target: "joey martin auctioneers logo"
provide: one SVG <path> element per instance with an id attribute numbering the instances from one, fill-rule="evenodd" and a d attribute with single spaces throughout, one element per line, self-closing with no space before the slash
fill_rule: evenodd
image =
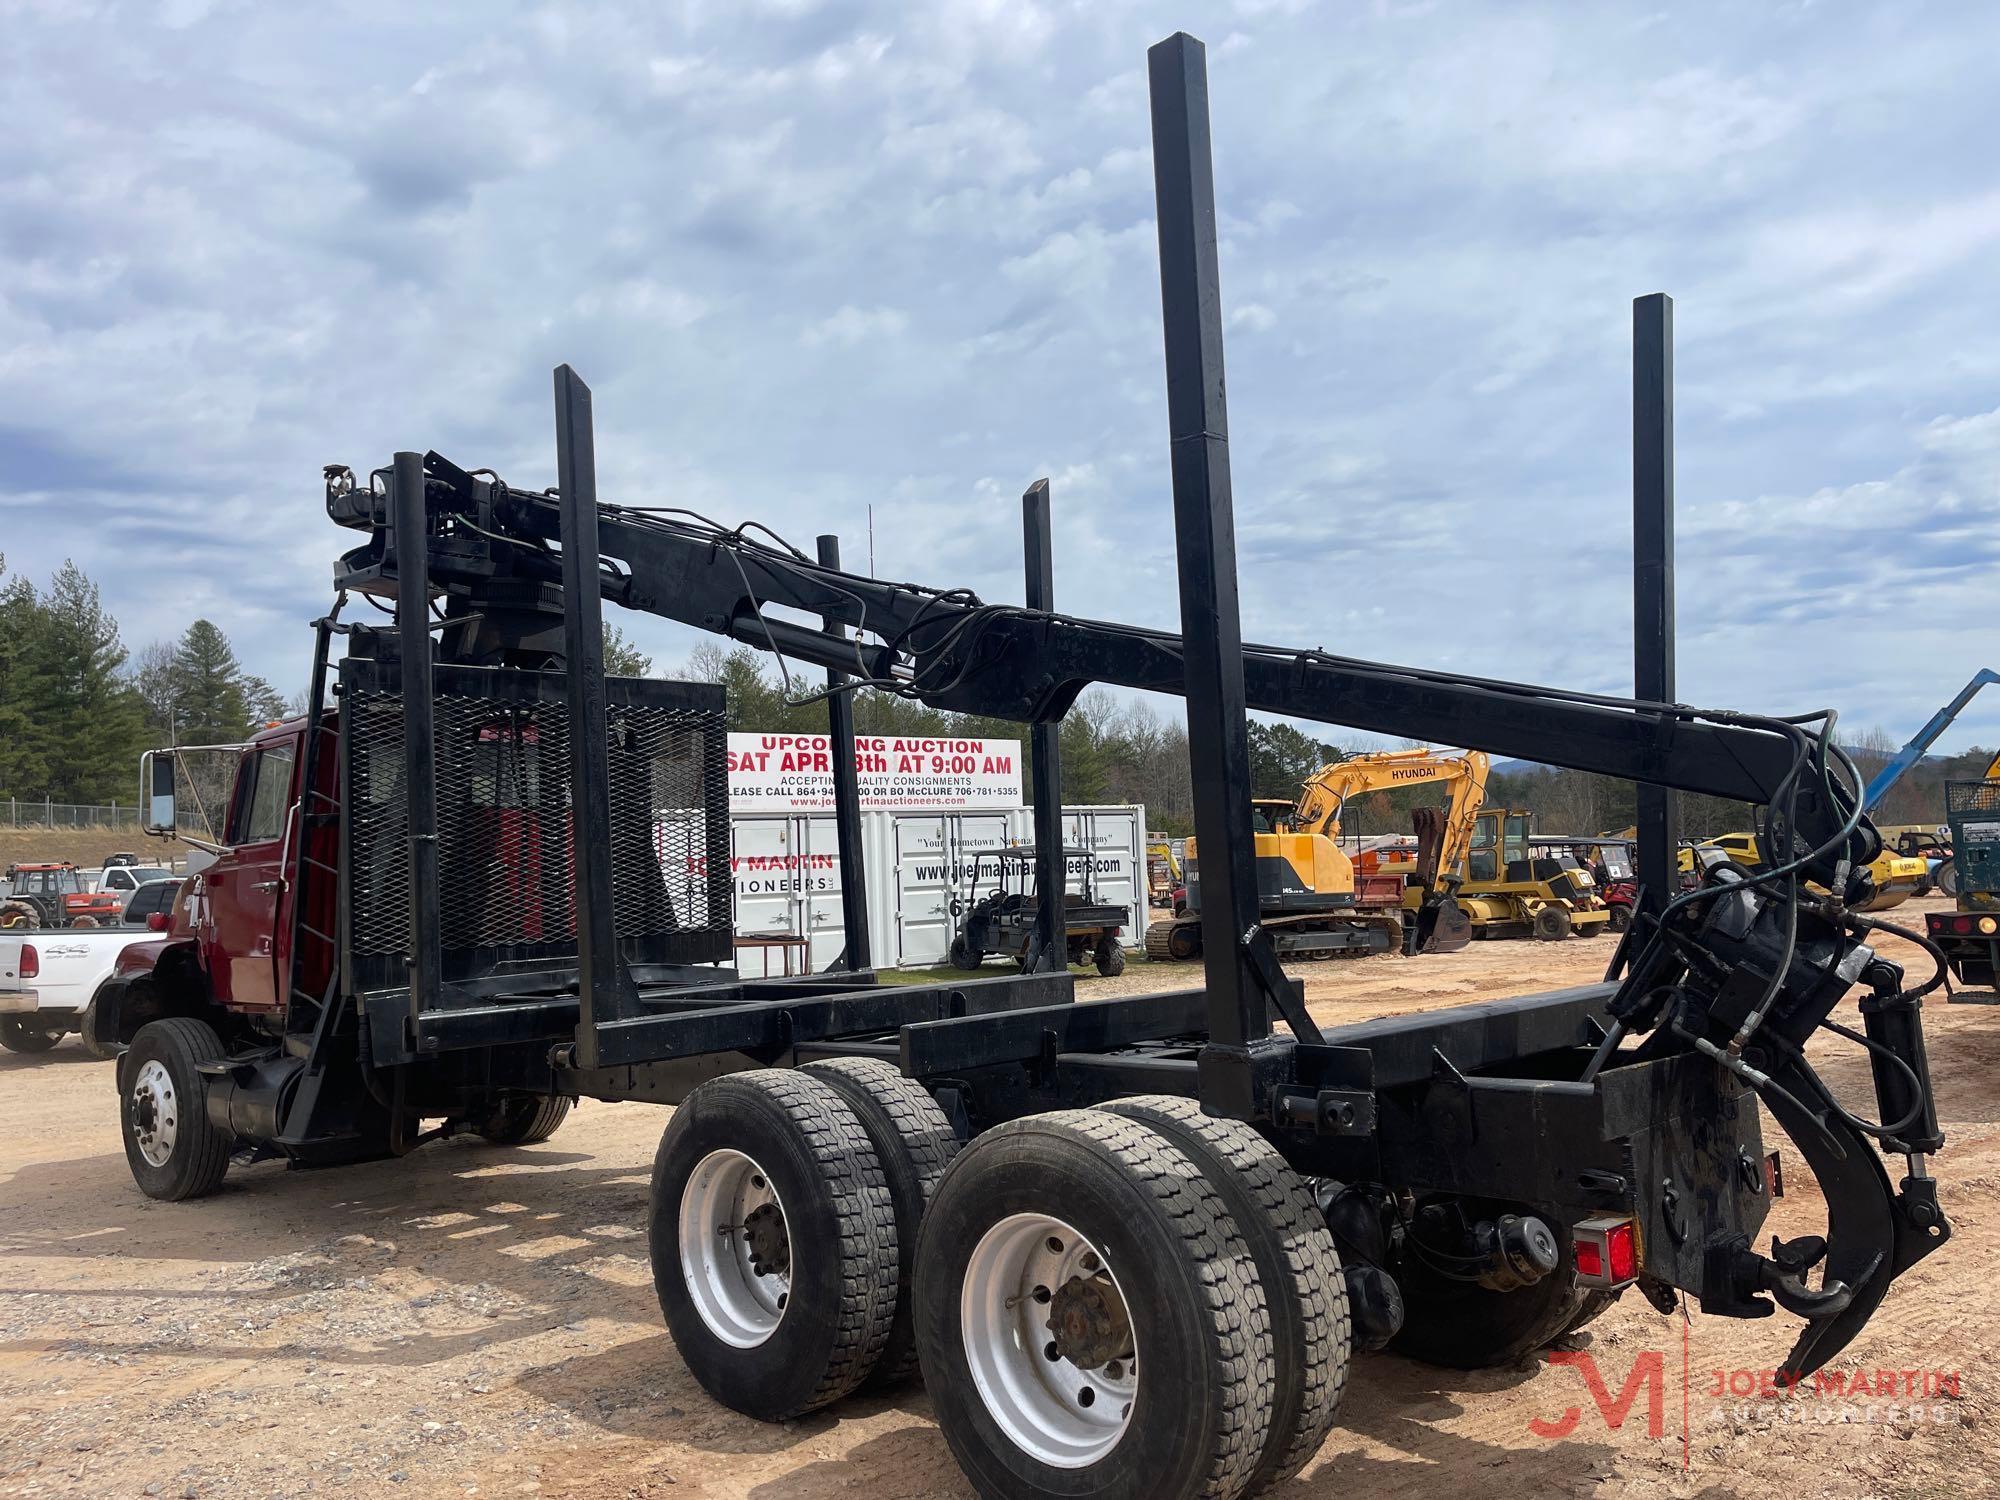
<path id="1" fill-rule="evenodd" d="M 1602 1364 L 1591 1351 L 1552 1350 L 1548 1364 L 1571 1370 L 1590 1406 L 1570 1405 L 1552 1417 L 1535 1417 L 1527 1423 L 1531 1435 L 1557 1442 L 1602 1423 L 1602 1430 L 1620 1432 L 1635 1415 L 1643 1414 L 1647 1437 L 1658 1441 L 1678 1436 L 1684 1469 L 1691 1467 L 1692 1435 L 1701 1426 L 1733 1430 L 1775 1425 L 1884 1425 L 1900 1427 L 1960 1424 L 1961 1379 L 1958 1370 L 1852 1367 L 1823 1369 L 1806 1378 L 1792 1378 L 1780 1371 L 1743 1368 L 1693 1369 L 1690 1357 L 1688 1326 L 1684 1321 L 1676 1371 L 1665 1350 L 1643 1350 L 1621 1371 L 1609 1356 Z"/>

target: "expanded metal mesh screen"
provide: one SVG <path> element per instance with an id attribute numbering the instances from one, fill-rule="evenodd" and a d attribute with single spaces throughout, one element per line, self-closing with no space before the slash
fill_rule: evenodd
<path id="1" fill-rule="evenodd" d="M 1947 782 L 1945 786 L 1947 813 L 1980 812 L 2000 812 L 2000 781 L 1982 781 L 1978 782 Z"/>
<path id="2" fill-rule="evenodd" d="M 576 876 L 567 713 L 562 703 L 495 694 L 441 692 L 434 698 L 440 937 L 446 972 L 485 971 L 514 960 L 558 960 L 576 953 Z M 607 763 L 610 783 L 610 847 L 587 854 L 611 862 L 615 932 L 633 961 L 695 962 L 727 957 L 731 944 L 725 725 L 720 711 L 616 701 L 608 709 Z M 395 691 L 351 682 L 344 695 L 350 886 L 349 945 L 358 959 L 404 954 L 409 946 L 410 898 L 402 708 Z"/>

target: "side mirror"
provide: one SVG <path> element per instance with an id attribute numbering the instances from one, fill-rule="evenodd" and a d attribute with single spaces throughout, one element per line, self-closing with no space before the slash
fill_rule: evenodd
<path id="1" fill-rule="evenodd" d="M 150 834 L 171 836 L 175 831 L 175 789 L 176 777 L 175 758 L 171 752 L 148 751 L 141 757 L 141 801 L 146 810 L 144 831 Z"/>
<path id="2" fill-rule="evenodd" d="M 148 931 L 164 933 L 171 931 L 171 920 L 169 914 L 165 912 L 153 912 L 147 916 L 146 924 Z"/>

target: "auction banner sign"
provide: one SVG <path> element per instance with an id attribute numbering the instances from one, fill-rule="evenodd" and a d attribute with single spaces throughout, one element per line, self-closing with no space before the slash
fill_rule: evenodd
<path id="1" fill-rule="evenodd" d="M 1023 805 L 1020 741 L 978 738 L 863 736 L 856 738 L 856 764 L 861 808 L 892 811 L 1013 809 Z M 835 807 L 830 737 L 823 735 L 732 733 L 728 734 L 728 788 L 731 813 L 829 812 Z"/>

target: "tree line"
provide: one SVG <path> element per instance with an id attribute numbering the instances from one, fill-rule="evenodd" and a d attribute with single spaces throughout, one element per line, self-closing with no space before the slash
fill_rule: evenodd
<path id="1" fill-rule="evenodd" d="M 137 759 L 142 750 L 156 746 L 234 742 L 287 711 L 285 698 L 262 679 L 243 670 L 224 632 L 206 619 L 195 619 L 178 638 L 150 643 L 132 655 L 94 580 L 68 560 L 40 587 L 18 572 L 9 573 L 0 554 L 0 796 L 78 804 L 132 803 L 137 794 Z"/>

